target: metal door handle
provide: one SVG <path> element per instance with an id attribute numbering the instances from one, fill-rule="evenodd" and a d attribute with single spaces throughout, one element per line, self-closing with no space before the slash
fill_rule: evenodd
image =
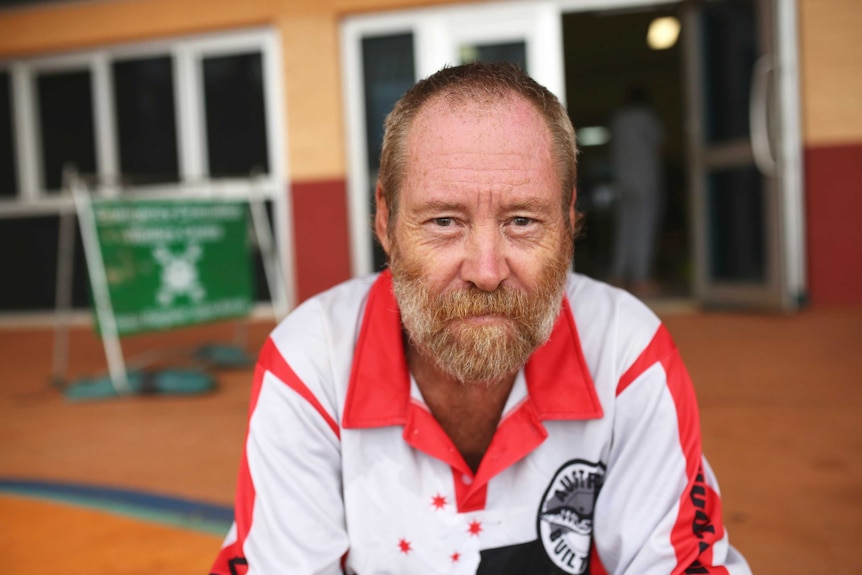
<path id="1" fill-rule="evenodd" d="M 773 70 L 772 54 L 764 54 L 755 63 L 752 76 L 749 106 L 750 138 L 754 160 L 758 169 L 764 176 L 771 177 L 775 175 L 776 164 L 771 145 L 768 122 L 768 93 L 770 74 Z"/>

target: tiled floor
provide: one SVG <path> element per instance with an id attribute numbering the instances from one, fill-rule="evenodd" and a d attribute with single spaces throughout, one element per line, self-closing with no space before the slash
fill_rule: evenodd
<path id="1" fill-rule="evenodd" d="M 793 316 L 698 313 L 667 314 L 663 317 L 682 352 L 699 394 L 705 451 L 721 482 L 725 516 L 732 542 L 747 556 L 756 575 L 832 575 L 858 573 L 857 548 L 862 522 L 862 308 L 809 310 Z M 0 329 L 0 479 L 38 479 L 133 489 L 230 506 L 245 428 L 251 370 L 219 371 L 217 392 L 195 397 L 153 396 L 70 404 L 50 382 L 51 332 L 29 329 Z M 0 521 L 6 534 L 9 525 L 26 525 L 27 542 L 7 538 L 0 542 L 0 552 L 18 562 L 10 572 L 26 575 L 54 571 L 59 551 L 22 555 L 11 551 L 39 544 L 68 554 L 77 549 L 89 561 L 65 560 L 65 573 L 204 573 L 218 550 L 220 537 L 186 530 L 188 546 L 166 543 L 160 537 L 182 541 L 174 527 L 160 534 L 143 524 L 149 534 L 136 539 L 134 521 L 76 509 L 59 525 L 48 503 L 23 503 L 0 495 Z M 167 336 L 138 336 L 125 343 L 129 354 L 158 345 L 189 346 L 206 341 L 226 341 L 232 336 L 232 325 L 187 330 Z M 78 376 L 101 369 L 104 361 L 100 345 L 87 330 L 73 332 L 71 375 Z M 254 323 L 249 332 L 249 348 L 258 349 L 271 325 Z M 96 543 L 109 532 L 112 545 Z"/>

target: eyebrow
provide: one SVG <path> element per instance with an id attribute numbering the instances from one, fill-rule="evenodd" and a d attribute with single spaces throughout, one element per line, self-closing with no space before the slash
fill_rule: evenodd
<path id="1" fill-rule="evenodd" d="M 522 201 L 516 201 L 503 205 L 503 213 L 522 212 L 536 213 L 542 215 L 546 215 L 550 213 L 550 209 L 546 202 L 534 199 L 529 199 Z M 458 213 L 467 211 L 466 205 L 462 202 L 456 202 L 437 200 L 431 200 L 424 204 L 416 210 L 417 214 L 424 215 L 441 212 L 454 212 Z"/>
<path id="2" fill-rule="evenodd" d="M 424 215 L 425 214 L 440 212 L 461 212 L 466 210 L 465 204 L 458 202 L 452 202 L 436 200 L 432 200 L 424 204 L 415 211 L 420 214 Z"/>
<path id="3" fill-rule="evenodd" d="M 510 203 L 505 206 L 505 211 L 510 212 L 515 212 L 520 211 L 536 213 L 543 215 L 550 213 L 550 208 L 547 203 L 539 200 L 529 199 L 528 200 Z"/>

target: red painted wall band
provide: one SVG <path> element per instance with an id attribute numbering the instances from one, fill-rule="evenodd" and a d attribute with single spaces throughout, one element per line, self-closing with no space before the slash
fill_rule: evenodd
<path id="1" fill-rule="evenodd" d="M 805 185 L 807 236 L 807 250 L 809 295 L 813 304 L 862 304 L 862 226 L 859 221 L 862 210 L 862 143 L 846 145 L 810 147 L 805 149 Z"/>
<path id="2" fill-rule="evenodd" d="M 341 179 L 304 182 L 292 182 L 291 187 L 293 214 L 297 299 L 297 304 L 351 277 L 346 182 Z"/>

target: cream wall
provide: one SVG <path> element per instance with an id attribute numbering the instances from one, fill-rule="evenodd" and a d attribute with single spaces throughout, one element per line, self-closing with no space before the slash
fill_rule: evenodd
<path id="1" fill-rule="evenodd" d="M 339 23 L 342 15 L 431 4 L 453 3 L 447 0 L 220 0 L 94 0 L 85 2 L 0 10 L 0 60 L 35 55 L 91 48 L 118 43 L 127 43 L 263 25 L 270 25 L 279 30 L 283 47 L 284 85 L 290 178 L 299 181 L 343 179 L 346 173 L 341 76 L 339 56 Z"/>
<path id="2" fill-rule="evenodd" d="M 271 24 L 280 31 L 283 49 L 284 87 L 290 173 L 293 180 L 305 181 L 343 179 L 346 171 L 339 38 L 339 19 L 350 14 L 456 2 L 448 0 L 218 0 L 96 0 L 0 11 L 0 58 L 52 53 L 122 43 Z M 862 0 L 798 0 L 800 20 L 801 81 L 805 145 L 837 144 L 862 141 L 862 42 L 858 41 L 862 23 Z"/>
<path id="3" fill-rule="evenodd" d="M 253 25 L 271 21 L 277 2 L 270 0 L 245 0 L 241 2 L 230 0 L 92 0 L 83 2 L 75 2 L 9 9 L 0 12 L 0 52 L 4 57 L 62 51 L 121 42 L 127 42 L 213 30 Z"/>
<path id="4" fill-rule="evenodd" d="M 288 135 L 290 171 L 292 179 L 299 180 L 339 179 L 345 177 L 346 168 L 339 57 L 338 29 L 331 14 L 323 13 L 286 14 L 279 19 L 283 46 L 287 119 L 290 128 Z"/>
<path id="5" fill-rule="evenodd" d="M 804 141 L 806 146 L 858 143 L 862 140 L 862 0 L 799 0 L 800 47 L 801 57 L 801 82 L 804 130 Z"/>

